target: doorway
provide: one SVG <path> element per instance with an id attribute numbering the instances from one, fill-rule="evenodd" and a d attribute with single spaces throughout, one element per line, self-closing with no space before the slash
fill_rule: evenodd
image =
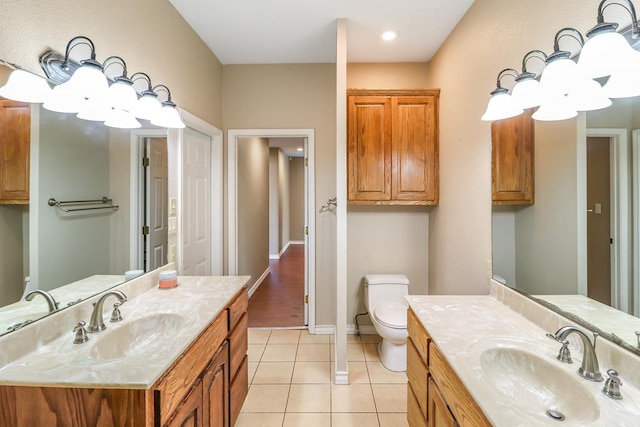
<path id="1" fill-rule="evenodd" d="M 239 251 L 240 241 L 239 236 L 243 235 L 242 241 L 246 242 L 245 230 L 240 227 L 239 220 L 239 214 L 246 215 L 246 209 L 239 209 L 238 180 L 246 177 L 239 172 L 239 148 L 246 144 L 255 143 L 255 139 L 300 138 L 304 143 L 303 151 L 304 171 L 304 232 L 300 242 L 303 249 L 301 256 L 304 260 L 304 268 L 301 273 L 304 280 L 304 293 L 300 295 L 305 317 L 304 324 L 308 326 L 310 333 L 315 333 L 315 206 L 314 183 L 314 131 L 310 129 L 249 129 L 245 130 L 228 130 L 228 228 L 229 232 L 228 245 L 228 271 L 230 275 L 239 274 Z M 250 295 L 260 288 L 271 272 L 271 266 L 261 275 L 256 273 L 256 277 L 260 276 L 249 291 Z M 267 244 L 260 256 L 267 260 L 270 252 Z M 265 214 L 260 214 L 258 219 L 268 225 L 268 219 L 263 218 Z M 289 249 L 279 253 L 283 259 Z M 268 146 L 266 155 L 268 159 Z"/>

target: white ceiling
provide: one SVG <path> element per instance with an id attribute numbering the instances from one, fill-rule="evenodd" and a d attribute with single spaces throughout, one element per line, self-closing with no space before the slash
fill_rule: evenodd
<path id="1" fill-rule="evenodd" d="M 347 18 L 348 62 L 428 62 L 470 6 L 474 0 L 238 0 L 169 0 L 178 11 L 205 42 L 223 64 L 316 63 L 335 63 L 336 31 L 336 18 Z M 391 42 L 383 42 L 378 35 L 387 30 L 397 31 L 397 38 Z"/>
<path id="2" fill-rule="evenodd" d="M 296 137 L 283 137 L 279 138 L 269 138 L 269 148 L 277 148 L 281 149 L 286 156 L 293 157 L 304 157 L 304 151 L 297 151 L 298 148 L 304 148 L 304 138 Z"/>

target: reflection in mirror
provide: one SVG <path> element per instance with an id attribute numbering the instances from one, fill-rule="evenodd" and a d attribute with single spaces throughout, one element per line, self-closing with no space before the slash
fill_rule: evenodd
<path id="1" fill-rule="evenodd" d="M 167 160 L 166 129 L 137 129 L 133 131 L 108 128 L 101 123 L 77 119 L 75 115 L 51 112 L 33 104 L 30 108 L 30 119 L 21 131 L 30 136 L 30 172 L 28 204 L 16 205 L 0 205 L 0 245 L 4 259 L 0 275 L 0 334 L 20 327 L 49 313 L 47 301 L 41 294 L 26 302 L 25 296 L 34 289 L 47 290 L 62 309 L 123 282 L 127 271 L 136 270 L 148 271 L 166 263 L 167 229 Z M 51 205 L 47 202 L 52 198 L 60 202 L 74 202 L 63 206 Z M 148 226 L 149 234 L 142 234 L 143 226 Z M 102 197 L 111 199 L 110 203 L 102 204 Z M 148 162 L 143 166 L 142 158 L 149 158 Z"/>
<path id="2" fill-rule="evenodd" d="M 617 99 L 610 108 L 586 113 L 586 120 L 577 119 L 577 132 L 564 122 L 536 123 L 535 156 L 535 204 L 530 206 L 494 206 L 492 215 L 493 251 L 493 270 L 495 279 L 526 294 L 535 296 L 542 303 L 565 314 L 631 350 L 640 351 L 635 331 L 640 331 L 639 249 L 640 231 L 638 224 L 640 193 L 638 182 L 638 136 L 634 130 L 640 128 L 640 99 Z"/>

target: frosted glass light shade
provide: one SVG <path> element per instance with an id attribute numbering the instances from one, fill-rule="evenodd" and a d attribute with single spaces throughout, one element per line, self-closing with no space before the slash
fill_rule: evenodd
<path id="1" fill-rule="evenodd" d="M 147 120 L 151 120 L 159 111 L 161 107 L 161 103 L 157 100 L 157 95 L 152 94 L 143 92 L 141 97 L 139 98 L 133 111 L 135 117 Z"/>
<path id="2" fill-rule="evenodd" d="M 108 115 L 107 119 L 104 124 L 109 127 L 127 129 L 131 129 L 140 128 L 141 126 L 140 122 L 130 113 L 120 109 L 112 109 Z"/>
<path id="3" fill-rule="evenodd" d="M 581 70 L 590 78 L 597 78 L 612 75 L 615 71 L 624 69 L 635 63 L 632 58 L 640 54 L 632 48 L 622 35 L 614 31 L 596 33 L 587 40 L 582 48 L 579 59 L 578 64 Z"/>
<path id="4" fill-rule="evenodd" d="M 134 110 L 138 100 L 137 94 L 131 83 L 126 80 L 121 79 L 117 79 L 109 88 L 108 101 L 110 106 L 115 109 L 119 109 L 130 112 Z"/>
<path id="5" fill-rule="evenodd" d="M 581 72 L 575 62 L 567 57 L 556 59 L 548 63 L 542 73 L 540 82 L 544 89 L 550 96 L 565 95 L 571 91 L 576 85 L 578 79 L 583 79 L 586 77 Z"/>
<path id="6" fill-rule="evenodd" d="M 180 117 L 179 113 L 175 107 L 164 102 L 162 106 L 155 116 L 151 120 L 151 124 L 162 127 L 171 128 L 184 128 L 185 126 Z"/>
<path id="7" fill-rule="evenodd" d="M 95 98 L 92 98 L 85 101 L 82 106 L 77 115 L 78 118 L 86 120 L 95 121 L 105 121 L 108 117 L 112 109 L 103 101 L 99 100 Z"/>
<path id="8" fill-rule="evenodd" d="M 109 87 L 107 79 L 103 72 L 101 67 L 95 63 L 87 61 L 75 71 L 69 80 L 61 85 L 68 89 L 69 91 L 85 98 L 104 97 L 108 93 Z"/>
<path id="9" fill-rule="evenodd" d="M 51 96 L 52 90 L 48 83 L 41 77 L 21 69 L 17 69 L 12 71 L 6 84 L 0 88 L 0 96 L 9 99 L 22 102 L 33 103 L 43 103 Z"/>
<path id="10" fill-rule="evenodd" d="M 607 82 L 603 87 L 605 94 L 610 98 L 625 98 L 637 96 L 640 96 L 640 76 L 637 71 L 631 70 L 615 71 L 609 78 Z"/>
<path id="11" fill-rule="evenodd" d="M 54 87 L 51 94 L 48 99 L 44 102 L 43 106 L 46 110 L 63 113 L 75 113 L 79 112 L 85 102 L 84 98 L 74 93 L 72 93 L 62 85 Z"/>
<path id="12" fill-rule="evenodd" d="M 532 116 L 534 120 L 547 121 L 555 121 L 569 119 L 577 116 L 577 112 L 575 108 L 573 108 L 567 99 L 567 97 L 563 95 L 558 95 L 550 98 L 545 101 Z"/>
<path id="13" fill-rule="evenodd" d="M 590 111 L 605 108 L 612 104 L 611 100 L 607 97 L 603 88 L 599 83 L 591 79 L 585 79 L 576 86 L 574 90 L 567 95 L 567 100 L 572 107 L 578 111 Z"/>
<path id="14" fill-rule="evenodd" d="M 522 108 L 516 104 L 510 95 L 504 90 L 493 95 L 489 101 L 487 108 L 481 119 L 484 121 L 492 121 L 504 119 L 516 116 L 524 112 Z"/>
<path id="15" fill-rule="evenodd" d="M 533 108 L 539 106 L 548 96 L 543 86 L 532 76 L 517 81 L 517 82 L 512 91 L 512 100 L 523 109 Z"/>

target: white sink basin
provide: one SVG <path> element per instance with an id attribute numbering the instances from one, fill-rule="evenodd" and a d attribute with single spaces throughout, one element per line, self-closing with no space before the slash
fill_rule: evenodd
<path id="1" fill-rule="evenodd" d="M 589 390 L 582 386 L 578 381 L 587 381 L 581 379 L 576 375 L 572 375 L 554 364 L 555 360 L 546 360 L 531 353 L 518 348 L 504 347 L 495 347 L 484 350 L 480 355 L 480 368 L 485 376 L 485 380 L 507 399 L 513 409 L 527 414 L 541 421 L 554 422 L 552 416 L 564 416 L 565 422 L 575 425 L 586 425 L 598 419 L 600 414 L 599 406 Z"/>
<path id="2" fill-rule="evenodd" d="M 186 322 L 186 318 L 178 314 L 172 313 L 157 313 L 129 321 L 121 325 L 113 324 L 107 324 L 108 330 L 95 334 L 89 334 L 90 340 L 96 340 L 89 353 L 90 357 L 99 360 L 109 360 L 147 353 L 151 353 L 163 347 L 171 345 L 171 339 L 179 334 Z"/>

